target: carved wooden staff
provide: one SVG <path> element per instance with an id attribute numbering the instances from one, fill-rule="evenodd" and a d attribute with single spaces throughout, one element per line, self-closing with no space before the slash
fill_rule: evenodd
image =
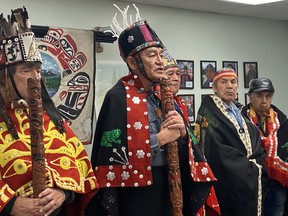
<path id="1" fill-rule="evenodd" d="M 45 174 L 45 158 L 43 138 L 43 127 L 42 108 L 41 87 L 41 83 L 40 79 L 34 78 L 28 78 L 27 83 L 28 89 L 28 99 L 29 109 L 30 127 L 31 145 L 32 167 L 32 179 L 33 193 L 33 197 L 37 197 L 45 188 L 46 183 Z"/>
<path id="2" fill-rule="evenodd" d="M 178 149 L 178 145 L 177 141 L 176 141 L 166 144 L 167 153 L 168 169 L 168 176 L 170 192 L 170 199 L 172 204 L 173 210 L 173 216 L 182 216 L 183 201 L 182 192 L 181 177 L 179 160 Z M 174 102 L 173 93 L 171 87 L 172 83 L 171 79 L 162 79 L 160 82 L 161 101 L 162 107 L 162 115 L 165 120 L 165 118 L 166 114 L 171 111 L 174 110 Z"/>

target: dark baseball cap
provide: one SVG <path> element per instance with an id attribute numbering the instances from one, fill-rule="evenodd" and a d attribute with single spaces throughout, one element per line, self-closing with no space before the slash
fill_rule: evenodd
<path id="1" fill-rule="evenodd" d="M 266 78 L 260 78 L 258 79 L 252 79 L 249 83 L 249 89 L 248 93 L 251 94 L 249 93 L 256 92 L 269 91 L 273 93 L 275 92 L 275 91 L 274 87 L 270 79 Z"/>

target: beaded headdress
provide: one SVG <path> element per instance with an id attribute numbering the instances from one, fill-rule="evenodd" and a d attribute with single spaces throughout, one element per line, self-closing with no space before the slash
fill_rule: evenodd
<path id="1" fill-rule="evenodd" d="M 177 62 L 171 54 L 166 48 L 163 52 L 163 59 L 164 69 L 175 67 L 178 67 L 178 63 Z"/>
<path id="2" fill-rule="evenodd" d="M 11 15 L 7 16 L 7 20 L 1 13 L 0 16 L 0 70 L 5 68 L 8 66 L 23 62 L 42 62 L 41 55 L 38 49 L 36 42 L 35 36 L 31 29 L 31 25 L 30 21 L 28 17 L 28 13 L 25 7 L 11 10 Z M 49 95 L 43 81 L 41 81 L 41 95 L 43 102 L 43 107 L 50 117 L 58 129 L 61 133 L 65 132 L 64 123 L 60 114 Z M 5 123 L 9 131 L 14 139 L 19 139 L 14 123 L 12 119 L 8 114 L 6 110 L 6 105 L 2 93 L 0 93 L 0 116 Z M 12 75 L 7 69 L 4 73 L 8 72 L 12 86 L 19 98 L 12 99 L 12 101 L 17 100 L 23 102 L 22 97 L 19 93 L 16 85 Z M 9 89 L 6 89 L 6 97 L 10 95 Z M 13 105 L 10 106 L 13 108 Z"/>
<path id="3" fill-rule="evenodd" d="M 113 36 L 118 38 L 118 44 L 120 52 L 121 57 L 126 60 L 128 56 L 131 56 L 146 48 L 154 46 L 164 47 L 162 43 L 156 34 L 150 26 L 146 20 L 142 20 L 138 8 L 133 3 L 133 5 L 136 10 L 136 14 L 134 24 L 132 15 L 129 16 L 130 23 L 128 20 L 128 13 L 129 5 L 122 11 L 118 6 L 114 4 L 114 5 L 121 13 L 123 18 L 123 22 L 122 27 L 117 20 L 117 12 L 113 18 L 111 26 L 111 30 L 105 32 L 111 32 Z"/>
<path id="4" fill-rule="evenodd" d="M 24 61 L 37 61 L 42 62 L 41 56 L 39 51 L 35 42 L 35 36 L 31 29 L 31 24 L 28 15 L 28 13 L 25 7 L 19 8 L 11 11 L 11 15 L 6 17 L 8 18 L 3 17 L 3 12 L 0 16 L 0 69 L 8 66 L 9 65 Z"/>

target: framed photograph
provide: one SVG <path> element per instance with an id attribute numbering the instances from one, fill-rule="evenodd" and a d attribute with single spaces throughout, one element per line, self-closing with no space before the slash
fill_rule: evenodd
<path id="1" fill-rule="evenodd" d="M 195 123 L 195 107 L 194 100 L 195 102 L 194 94 L 184 94 L 182 95 L 183 94 L 179 95 L 178 96 L 185 101 L 186 107 L 188 114 L 188 116 L 190 123 Z"/>
<path id="2" fill-rule="evenodd" d="M 245 105 L 249 104 L 250 102 L 249 96 L 248 93 L 245 93 Z"/>
<path id="3" fill-rule="evenodd" d="M 258 77 L 258 67 L 257 62 L 243 62 L 244 78 L 244 86 L 245 88 L 249 88 L 249 82 L 253 79 L 257 79 Z"/>
<path id="4" fill-rule="evenodd" d="M 200 63 L 201 81 L 201 88 L 212 88 L 213 80 L 215 74 L 217 70 L 217 65 L 216 61 L 207 61 L 201 60 Z"/>
<path id="5" fill-rule="evenodd" d="M 179 66 L 180 72 L 180 89 L 193 89 L 194 87 L 194 61 L 188 60 L 176 60 Z"/>
<path id="6" fill-rule="evenodd" d="M 238 62 L 236 61 L 222 61 L 222 67 L 225 68 L 230 68 L 234 70 L 236 73 L 238 77 Z"/>

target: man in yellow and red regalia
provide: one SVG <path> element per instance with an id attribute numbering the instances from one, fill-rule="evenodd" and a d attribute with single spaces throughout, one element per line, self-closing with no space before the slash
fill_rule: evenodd
<path id="1" fill-rule="evenodd" d="M 36 171 L 32 168 L 31 148 L 34 143 L 30 140 L 33 135 L 30 130 L 32 117 L 28 102 L 28 87 L 27 80 L 32 77 L 40 82 L 41 76 L 41 57 L 36 45 L 34 33 L 32 32 L 26 8 L 13 10 L 7 21 L 1 14 L 0 30 L 0 141 L 0 215 L 32 215 L 36 216 L 45 215 L 51 215 L 55 216 L 64 215 L 73 215 L 77 216 L 82 215 L 85 206 L 90 196 L 94 195 L 98 186 L 88 157 L 85 151 L 84 147 L 80 141 L 62 119 L 60 114 L 55 107 L 47 92 L 45 85 L 41 82 L 41 88 L 42 106 L 37 110 L 41 113 L 43 124 L 43 140 L 45 152 L 43 173 L 44 177 L 44 188 L 36 198 L 33 194 L 32 173 Z M 85 196 L 85 200 L 81 199 Z"/>

